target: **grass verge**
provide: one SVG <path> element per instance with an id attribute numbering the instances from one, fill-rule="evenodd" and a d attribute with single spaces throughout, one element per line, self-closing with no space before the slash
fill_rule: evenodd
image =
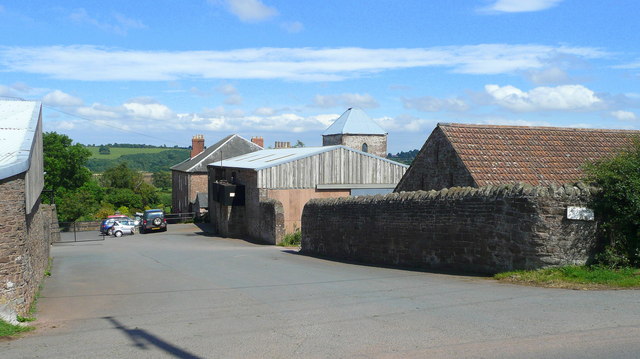
<path id="1" fill-rule="evenodd" d="M 11 337 L 19 334 L 25 332 L 29 331 L 34 329 L 35 328 L 30 326 L 14 325 L 6 322 L 2 320 L 0 320 L 0 338 L 5 337 Z"/>
<path id="2" fill-rule="evenodd" d="M 640 269 L 632 268 L 612 269 L 594 266 L 566 266 L 564 267 L 550 268 L 528 271 L 515 271 L 496 274 L 494 278 L 498 280 L 511 283 L 545 287 L 575 289 L 640 289 Z"/>

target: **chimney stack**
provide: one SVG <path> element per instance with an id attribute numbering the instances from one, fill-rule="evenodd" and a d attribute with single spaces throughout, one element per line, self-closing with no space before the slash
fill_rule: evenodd
<path id="1" fill-rule="evenodd" d="M 193 136 L 192 141 L 192 148 L 190 157 L 192 158 L 204 151 L 205 147 L 204 146 L 204 135 L 200 134 L 201 135 L 197 135 Z"/>
<path id="2" fill-rule="evenodd" d="M 276 149 L 289 148 L 291 147 L 290 142 L 278 141 L 275 142 L 275 147 Z"/>
<path id="3" fill-rule="evenodd" d="M 262 136 L 255 136 L 251 138 L 251 142 L 263 148 L 264 148 L 264 140 Z"/>

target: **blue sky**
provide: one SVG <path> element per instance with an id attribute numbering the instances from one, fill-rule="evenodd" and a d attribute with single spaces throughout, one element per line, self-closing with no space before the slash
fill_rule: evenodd
<path id="1" fill-rule="evenodd" d="M 451 122 L 510 125 L 640 129 L 640 20 L 640 3 L 636 0 L 452 0 L 446 1 L 400 0 L 292 0 L 89 1 L 0 1 L 0 96 L 39 100 L 44 103 L 44 130 L 65 133 L 81 144 L 139 143 L 189 146 L 193 134 L 204 134 L 209 145 L 232 132 L 246 137 L 263 136 L 266 143 L 301 140 L 308 145 L 321 145 L 321 132 L 348 107 L 358 106 L 389 132 L 389 152 L 419 148 L 438 122 Z"/>

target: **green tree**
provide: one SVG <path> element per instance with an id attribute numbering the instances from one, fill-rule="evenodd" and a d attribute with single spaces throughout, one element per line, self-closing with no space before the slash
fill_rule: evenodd
<path id="1" fill-rule="evenodd" d="M 94 181 L 89 181 L 82 186 L 74 190 L 70 190 L 62 189 L 58 195 L 57 204 L 57 210 L 61 221 L 93 220 L 105 195 L 105 190 Z"/>
<path id="2" fill-rule="evenodd" d="M 43 135 L 43 148 L 45 179 L 45 188 L 54 190 L 56 192 L 61 189 L 74 190 L 85 184 L 91 177 L 91 172 L 84 166 L 91 155 L 90 151 L 80 144 L 72 144 L 72 140 L 68 136 L 54 132 L 45 132 Z"/>
<path id="3" fill-rule="evenodd" d="M 305 147 L 305 145 L 302 141 L 298 140 L 297 140 L 296 144 L 295 144 L 291 147 L 296 148 L 300 148 Z"/>
<path id="4" fill-rule="evenodd" d="M 130 168 L 127 163 L 123 162 L 104 171 L 104 172 L 100 178 L 102 185 L 106 187 L 121 188 L 125 188 L 133 190 L 138 187 L 143 183 L 143 177 L 141 173 Z"/>
<path id="5" fill-rule="evenodd" d="M 98 152 L 103 155 L 108 155 L 110 154 L 110 150 L 109 147 L 102 145 L 101 147 L 100 145 Z"/>
<path id="6" fill-rule="evenodd" d="M 170 188 L 172 184 L 171 176 L 170 172 L 166 171 L 161 171 L 153 173 L 152 178 L 152 182 L 154 186 L 159 188 L 166 189 Z"/>
<path id="7" fill-rule="evenodd" d="M 601 190 L 593 196 L 592 205 L 601 224 L 600 229 L 601 235 L 607 244 L 604 255 L 599 256 L 601 260 L 612 266 L 631 265 L 640 266 L 640 140 L 636 140 L 632 147 L 613 157 L 585 165 L 586 179 L 598 186 Z"/>

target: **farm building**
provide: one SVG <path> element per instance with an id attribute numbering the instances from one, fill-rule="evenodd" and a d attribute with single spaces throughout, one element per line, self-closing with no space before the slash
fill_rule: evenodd
<path id="1" fill-rule="evenodd" d="M 190 158 L 182 162 L 171 167 L 172 173 L 172 212 L 176 213 L 199 212 L 202 207 L 194 208 L 194 204 L 197 198 L 198 193 L 206 194 L 207 190 L 207 165 L 212 162 L 226 159 L 262 149 L 262 138 L 256 137 L 249 141 L 236 134 L 227 136 L 210 147 L 205 148 L 204 135 L 197 135 L 192 138 L 192 148 Z"/>
<path id="2" fill-rule="evenodd" d="M 375 193 L 388 193 L 394 188 L 406 170 L 407 166 L 387 159 L 340 145 L 320 147 L 269 149 L 251 153 L 222 161 L 213 162 L 209 166 L 209 208 L 210 218 L 221 235 L 230 236 L 246 236 L 271 243 L 279 243 L 284 232 L 292 232 L 299 227 L 303 207 L 310 198 L 326 198 Z"/>
<path id="3" fill-rule="evenodd" d="M 474 187 L 520 182 L 536 185 L 562 184 L 578 181 L 583 175 L 581 168 L 587 162 L 610 156 L 632 144 L 634 138 L 640 137 L 640 131 L 566 128 L 453 124 L 443 123 L 438 124 L 399 183 L 395 191 L 438 190 L 444 188 L 469 186 Z"/>
<path id="4" fill-rule="evenodd" d="M 48 263 L 51 230 L 53 221 L 57 225 L 54 206 L 40 204 L 40 196 L 44 186 L 42 120 L 41 103 L 29 101 L 15 101 L 1 100 L 0 105 L 0 212 L 3 216 L 0 222 L 0 318 L 10 321 L 15 321 L 17 315 L 26 315 L 33 300 Z"/>
<path id="5" fill-rule="evenodd" d="M 323 146 L 337 145 L 341 145 L 372 154 L 381 157 L 387 157 L 387 132 L 376 123 L 369 118 L 365 112 L 358 108 L 349 108 L 330 126 L 323 132 Z"/>

